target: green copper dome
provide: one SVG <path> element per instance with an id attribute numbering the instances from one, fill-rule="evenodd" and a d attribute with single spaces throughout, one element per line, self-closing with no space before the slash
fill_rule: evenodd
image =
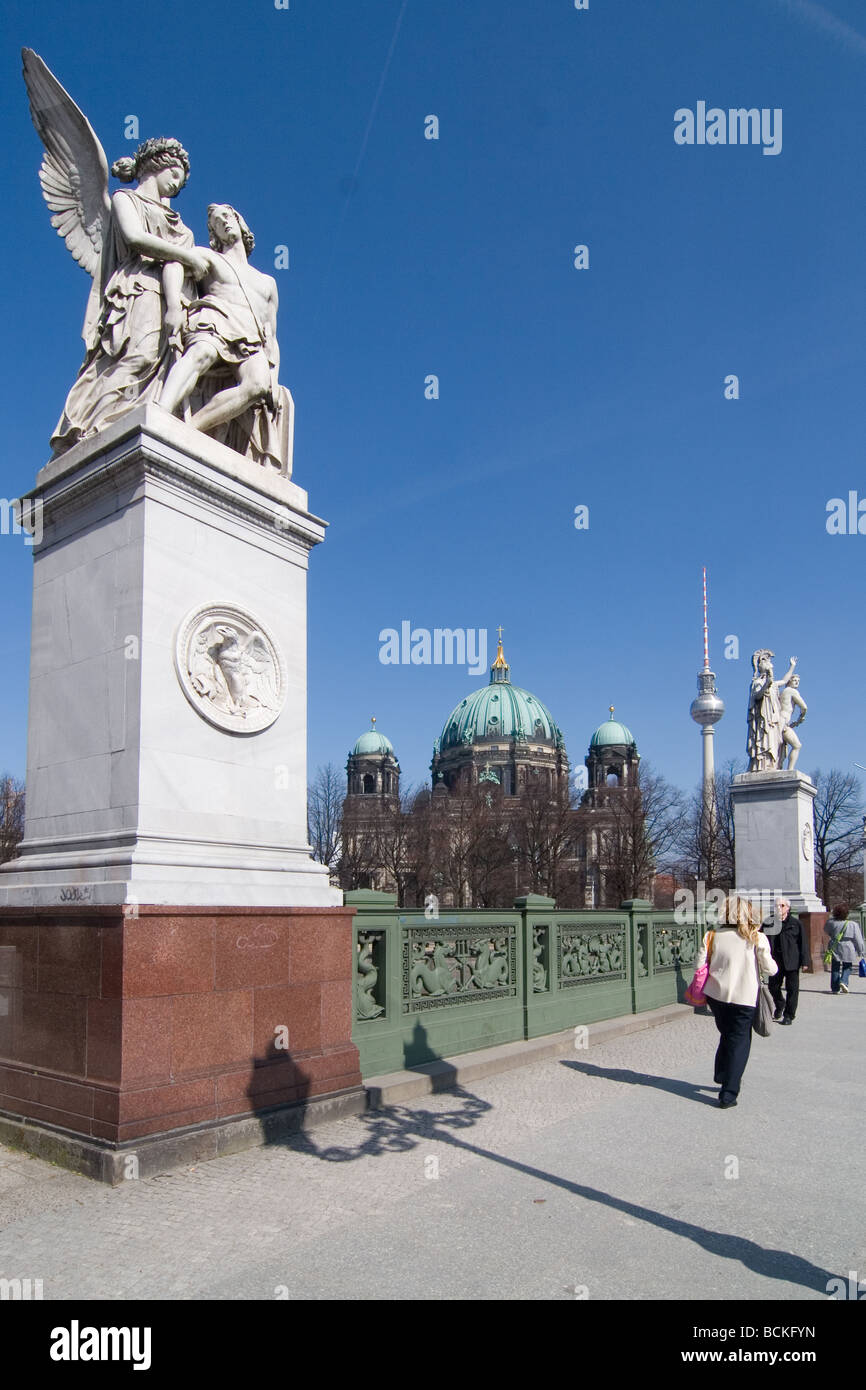
<path id="1" fill-rule="evenodd" d="M 490 683 L 468 696 L 455 707 L 445 724 L 435 749 L 440 752 L 463 745 L 469 745 L 483 738 L 519 739 L 529 741 L 540 740 L 563 746 L 563 736 L 546 706 L 532 694 L 510 682 L 500 640 L 497 657 L 491 669 Z"/>
<path id="2" fill-rule="evenodd" d="M 631 731 L 623 724 L 615 720 L 611 717 L 598 727 L 591 739 L 590 748 L 599 748 L 617 745 L 636 745 Z"/>
<path id="3" fill-rule="evenodd" d="M 349 756 L 360 755 L 394 754 L 393 746 L 390 741 L 375 728 L 375 718 L 372 719 L 372 727 L 358 738 Z"/>

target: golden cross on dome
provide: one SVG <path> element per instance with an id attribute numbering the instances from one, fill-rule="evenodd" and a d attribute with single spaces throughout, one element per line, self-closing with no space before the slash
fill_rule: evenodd
<path id="1" fill-rule="evenodd" d="M 498 630 L 499 641 L 501 642 L 503 629 L 502 625 L 499 625 L 497 630 Z"/>

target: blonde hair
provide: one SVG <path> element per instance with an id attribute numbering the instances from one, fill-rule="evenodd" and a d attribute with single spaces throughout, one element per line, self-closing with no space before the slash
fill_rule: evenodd
<path id="1" fill-rule="evenodd" d="M 739 936 L 754 946 L 758 944 L 760 933 L 761 920 L 753 905 L 748 899 L 730 895 L 725 900 L 722 913 L 722 921 L 728 925 L 735 925 Z"/>

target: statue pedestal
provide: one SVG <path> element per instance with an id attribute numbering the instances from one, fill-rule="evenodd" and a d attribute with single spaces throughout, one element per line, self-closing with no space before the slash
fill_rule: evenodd
<path id="1" fill-rule="evenodd" d="M 816 788 L 807 776 L 797 771 L 770 771 L 741 774 L 735 777 L 731 792 L 735 829 L 736 893 L 763 900 L 765 912 L 776 896 L 788 898 L 794 914 L 826 914 L 826 909 L 815 893 L 813 806 Z"/>
<path id="2" fill-rule="evenodd" d="M 324 538 L 325 523 L 308 513 L 306 493 L 274 470 L 251 462 L 152 405 L 139 407 L 93 439 L 82 442 L 44 467 L 30 496 L 40 512 L 44 538 L 35 549 L 25 836 L 17 857 L 0 872 L 0 906 L 40 908 L 58 905 L 333 906 L 342 902 L 324 867 L 310 859 L 306 810 L 306 582 L 309 550 Z M 279 683 L 281 710 L 267 727 L 259 727 L 274 711 L 226 712 L 226 681 L 207 654 L 219 621 L 250 642 Z M 247 677 L 244 651 L 225 661 L 225 678 Z M 217 700 L 198 694 L 198 687 L 215 677 L 222 693 Z M 184 635 L 196 670 L 181 672 Z"/>
<path id="3" fill-rule="evenodd" d="M 0 1139 L 112 1183 L 249 1146 L 366 1105 L 352 1032 L 352 914 L 308 850 L 306 813 L 306 575 L 309 550 L 324 537 L 324 523 L 308 513 L 306 494 L 285 477 L 250 462 L 153 406 L 145 406 L 46 465 L 32 494 L 44 533 L 35 555 L 25 837 L 18 855 L 0 874 Z"/>

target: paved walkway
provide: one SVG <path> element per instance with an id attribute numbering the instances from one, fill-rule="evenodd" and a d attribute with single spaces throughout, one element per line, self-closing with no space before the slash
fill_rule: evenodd
<path id="1" fill-rule="evenodd" d="M 43 1279 L 45 1299 L 96 1298 L 261 1299 L 368 1298 L 499 1299 L 827 1299 L 827 1279 L 866 1269 L 863 1219 L 866 981 L 852 979 L 849 997 L 830 997 L 828 976 L 807 976 L 795 1025 L 755 1039 L 738 1108 L 721 1112 L 711 1080 L 716 1034 L 712 1018 L 691 1014 L 663 1027 L 592 1045 L 585 1049 L 382 1112 L 343 1120 L 285 1143 L 110 1189 L 0 1146 L 0 1276 Z"/>

